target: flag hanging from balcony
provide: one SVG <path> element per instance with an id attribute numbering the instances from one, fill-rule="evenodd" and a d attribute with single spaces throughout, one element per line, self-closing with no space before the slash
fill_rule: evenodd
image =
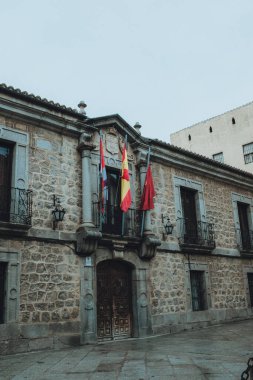
<path id="1" fill-rule="evenodd" d="M 102 135 L 100 135 L 100 169 L 101 187 L 101 211 L 104 215 L 105 210 L 105 206 L 106 202 L 108 199 L 108 195 L 107 176 L 105 164 L 104 154 L 103 150 L 103 146 Z"/>
<path id="2" fill-rule="evenodd" d="M 150 163 L 147 169 L 145 181 L 142 194 L 140 210 L 144 210 L 143 211 L 154 209 L 154 203 L 153 199 L 156 194 L 154 188 L 153 180 Z"/>
<path id="3" fill-rule="evenodd" d="M 125 141 L 122 158 L 122 164 L 121 183 L 121 200 L 120 207 L 123 212 L 127 212 L 131 204 L 131 197 L 130 182 L 128 166 L 126 143 Z"/>

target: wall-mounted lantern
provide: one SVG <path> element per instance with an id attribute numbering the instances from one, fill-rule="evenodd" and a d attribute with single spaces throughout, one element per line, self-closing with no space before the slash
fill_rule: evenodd
<path id="1" fill-rule="evenodd" d="M 162 214 L 162 222 L 165 230 L 165 234 L 167 235 L 171 235 L 174 227 L 174 224 L 173 226 L 169 218 L 170 217 L 165 216 Z"/>
<path id="2" fill-rule="evenodd" d="M 52 211 L 53 219 L 53 229 L 55 230 L 58 223 L 59 222 L 63 221 L 65 213 L 66 213 L 65 209 L 61 206 L 60 198 L 55 195 L 53 195 L 53 202 L 54 210 Z"/>

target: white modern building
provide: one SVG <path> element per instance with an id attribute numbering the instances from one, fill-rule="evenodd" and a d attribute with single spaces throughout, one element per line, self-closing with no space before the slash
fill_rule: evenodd
<path id="1" fill-rule="evenodd" d="M 248 172 L 253 173 L 253 102 L 252 102 L 222 114 L 211 118 L 179 131 L 170 135 L 171 144 L 205 156 L 221 162 L 238 168 Z"/>

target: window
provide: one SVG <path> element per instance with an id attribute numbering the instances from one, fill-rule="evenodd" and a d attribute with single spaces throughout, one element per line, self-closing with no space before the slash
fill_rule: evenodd
<path id="1" fill-rule="evenodd" d="M 241 251 L 253 250 L 253 234 L 252 230 L 253 222 L 253 198 L 248 197 L 242 194 L 232 193 L 232 201 L 235 226 L 236 237 L 238 249 Z"/>
<path id="2" fill-rule="evenodd" d="M 239 220 L 240 230 L 241 246 L 243 250 L 251 250 L 252 248 L 252 237 L 251 232 L 249 228 L 249 218 L 250 208 L 248 204 L 240 202 L 237 203 Z"/>
<path id="3" fill-rule="evenodd" d="M 0 324 L 3 324 L 5 321 L 5 317 L 6 299 L 6 279 L 7 267 L 7 263 L 4 262 L 0 262 Z"/>
<path id="4" fill-rule="evenodd" d="M 20 273 L 20 267 L 19 262 L 20 260 L 19 253 L 15 252 L 6 252 L 2 251 L 0 246 L 0 324 L 6 324 L 10 322 L 15 322 L 18 320 L 19 308 L 19 295 Z"/>
<path id="5" fill-rule="evenodd" d="M 4 143 L 0 143 L 0 221 L 9 221 L 10 208 L 11 196 L 11 188 L 12 166 L 12 146 Z"/>
<path id="6" fill-rule="evenodd" d="M 253 162 L 253 143 L 248 143 L 250 144 L 243 145 L 243 151 L 245 164 L 247 164 Z"/>
<path id="7" fill-rule="evenodd" d="M 221 153 L 214 154 L 213 157 L 214 160 L 219 162 L 224 163 L 224 159 L 223 152 L 219 152 Z"/>
<path id="8" fill-rule="evenodd" d="M 211 125 L 209 128 L 209 132 L 212 133 L 212 130 L 213 132 Z"/>
<path id="9" fill-rule="evenodd" d="M 191 135 L 189 133 L 188 138 L 188 140 L 191 141 Z"/>
<path id="10" fill-rule="evenodd" d="M 250 298 L 250 306 L 253 307 L 253 273 L 247 273 L 248 283 L 249 292 Z"/>
<path id="11" fill-rule="evenodd" d="M 209 250 L 213 249 L 215 245 L 213 228 L 213 224 L 207 222 L 206 217 L 206 213 L 203 190 L 202 184 L 194 180 L 174 176 L 174 185 L 175 203 L 177 219 L 177 233 L 179 238 L 179 242 L 181 250 L 187 250 L 191 249 L 191 245 L 197 245 L 199 249 L 201 248 Z"/>
<path id="12" fill-rule="evenodd" d="M 235 119 L 236 118 L 232 117 L 232 122 L 233 126 L 235 123 Z"/>
<path id="13" fill-rule="evenodd" d="M 121 187 L 120 178 L 120 171 L 116 169 L 107 169 L 107 176 L 108 196 L 108 200 L 105 206 L 105 213 L 104 218 L 102 222 L 102 231 L 104 232 L 117 234 L 121 234 L 122 230 L 122 212 L 120 208 L 120 191 Z"/>
<path id="14" fill-rule="evenodd" d="M 206 310 L 207 308 L 206 294 L 205 277 L 205 271 L 191 270 L 190 273 L 191 294 L 192 302 L 192 309 L 193 311 L 197 311 Z"/>
<path id="15" fill-rule="evenodd" d="M 182 209 L 184 221 L 184 243 L 193 244 L 197 244 L 198 238 L 197 227 L 196 204 L 195 199 L 197 191 L 195 190 L 190 189 L 182 187 L 181 186 L 180 191 L 181 195 Z"/>

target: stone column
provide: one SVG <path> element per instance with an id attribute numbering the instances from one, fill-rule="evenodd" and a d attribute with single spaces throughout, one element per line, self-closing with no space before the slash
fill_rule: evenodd
<path id="1" fill-rule="evenodd" d="M 149 298 L 147 286 L 148 278 L 148 269 L 142 268 L 136 270 L 136 294 L 137 308 L 136 312 L 137 324 L 136 322 L 137 328 L 137 337 L 144 337 L 152 334 L 152 326 L 150 310 L 149 301 L 148 303 Z"/>
<path id="2" fill-rule="evenodd" d="M 82 163 L 82 226 L 85 226 L 94 227 L 94 225 L 92 219 L 92 207 L 91 184 L 91 151 L 92 147 L 86 147 L 81 151 Z"/>
<path id="3" fill-rule="evenodd" d="M 90 138 L 93 136 L 87 133 L 83 133 L 80 138 L 79 145 L 79 151 L 81 152 L 82 162 L 82 223 L 77 231 L 77 248 L 76 250 L 77 254 L 85 256 L 92 254 L 97 248 L 98 242 L 102 235 L 95 226 L 93 222 L 92 213 L 92 200 L 91 177 L 91 152 L 94 148 Z"/>
<path id="4" fill-rule="evenodd" d="M 81 344 L 90 343 L 96 341 L 97 332 L 96 323 L 96 311 L 94 289 L 94 270 L 93 257 L 87 257 L 83 259 L 83 266 L 81 272 L 81 298 L 80 302 L 81 330 L 81 338 L 80 340 Z"/>

